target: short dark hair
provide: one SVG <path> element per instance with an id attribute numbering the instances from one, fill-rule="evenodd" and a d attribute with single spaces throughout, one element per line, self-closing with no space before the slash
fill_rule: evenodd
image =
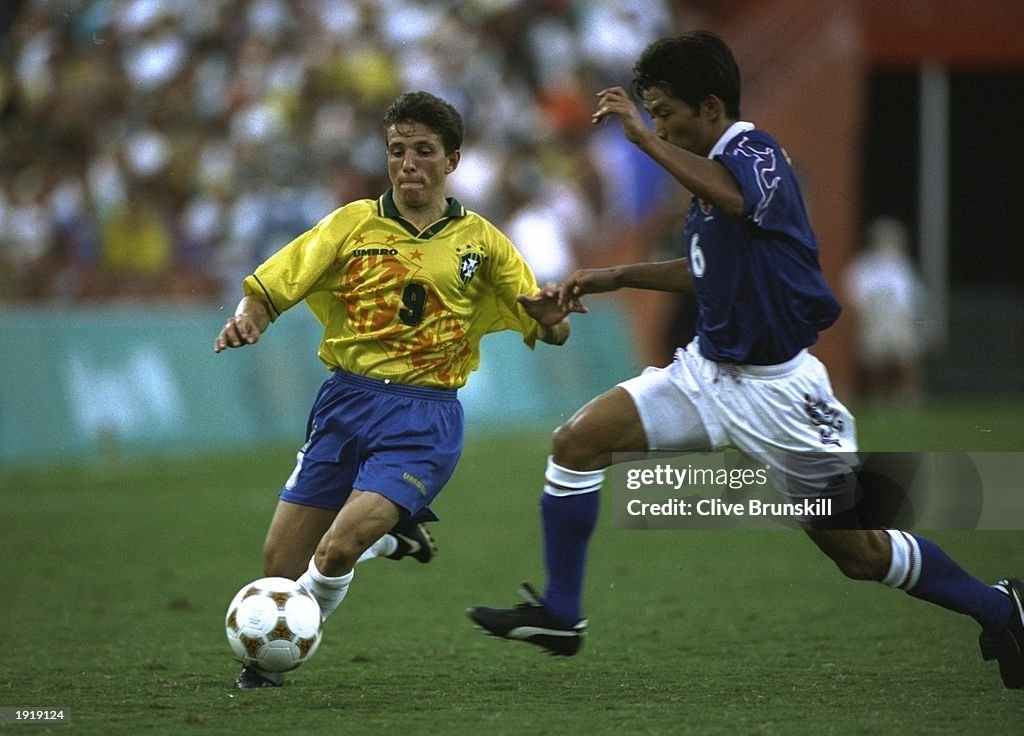
<path id="1" fill-rule="evenodd" d="M 386 109 L 384 116 L 384 128 L 386 137 L 388 128 L 399 123 L 419 123 L 428 127 L 440 137 L 446 155 L 460 149 L 463 141 L 464 129 L 463 119 L 459 113 L 450 103 L 425 91 L 403 93 Z"/>
<path id="2" fill-rule="evenodd" d="M 714 32 L 698 30 L 653 42 L 643 52 L 633 69 L 632 91 L 639 99 L 651 87 L 662 87 L 671 95 L 698 109 L 707 96 L 713 95 L 721 99 L 730 118 L 740 119 L 740 75 L 738 66 L 728 45 Z"/>

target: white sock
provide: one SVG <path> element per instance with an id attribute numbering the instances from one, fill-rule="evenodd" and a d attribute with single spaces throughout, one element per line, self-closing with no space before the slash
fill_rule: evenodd
<path id="1" fill-rule="evenodd" d="M 309 591 L 317 601 L 320 607 L 322 620 L 326 620 L 337 608 L 345 597 L 354 576 L 354 570 L 344 575 L 335 577 L 325 576 L 317 569 L 314 558 L 311 558 L 307 571 L 296 581 Z"/>
<path id="2" fill-rule="evenodd" d="M 398 540 L 390 534 L 385 534 L 368 548 L 357 560 L 357 564 L 378 557 L 386 557 L 394 553 L 398 547 Z"/>
<path id="3" fill-rule="evenodd" d="M 917 583 L 921 570 L 921 553 L 916 539 L 911 535 L 901 531 L 886 529 L 885 532 L 889 535 L 891 544 L 891 562 L 888 572 L 881 582 L 888 586 L 908 591 L 912 590 Z"/>
<path id="4" fill-rule="evenodd" d="M 549 456 L 545 476 L 544 493 L 554 496 L 569 496 L 600 491 L 605 477 L 605 469 L 593 471 L 577 471 L 562 467 L 553 461 L 553 457 Z"/>

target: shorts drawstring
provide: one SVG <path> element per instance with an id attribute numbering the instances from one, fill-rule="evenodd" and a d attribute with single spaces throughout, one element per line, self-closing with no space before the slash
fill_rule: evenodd
<path id="1" fill-rule="evenodd" d="M 713 383 L 718 383 L 723 374 L 733 379 L 734 383 L 741 383 L 741 377 L 738 369 L 735 365 L 728 363 L 719 363 L 715 362 L 715 375 L 713 379 Z"/>

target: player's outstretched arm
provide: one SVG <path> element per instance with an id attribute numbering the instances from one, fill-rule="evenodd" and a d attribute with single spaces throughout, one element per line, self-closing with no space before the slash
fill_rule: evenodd
<path id="1" fill-rule="evenodd" d="M 267 304 L 257 297 L 247 295 L 242 299 L 237 307 L 233 316 L 229 318 L 215 339 L 214 350 L 216 354 L 228 348 L 236 348 L 256 343 L 271 321 L 270 312 Z"/>
<path id="2" fill-rule="evenodd" d="M 659 291 L 682 292 L 689 290 L 691 286 L 691 278 L 687 268 L 685 257 L 668 261 L 632 264 L 600 269 L 585 269 L 576 271 L 561 286 L 558 299 L 560 305 L 570 311 L 586 312 L 586 308 L 579 302 L 580 297 L 589 294 L 609 292 L 623 288 L 636 288 Z"/>

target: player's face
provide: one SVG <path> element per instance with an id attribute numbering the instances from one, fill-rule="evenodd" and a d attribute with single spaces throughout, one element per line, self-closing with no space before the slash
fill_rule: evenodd
<path id="1" fill-rule="evenodd" d="M 676 146 L 705 157 L 719 138 L 713 123 L 705 106 L 695 109 L 686 102 L 667 93 L 663 88 L 651 87 L 643 92 L 643 105 L 651 116 L 655 133 L 661 138 Z"/>
<path id="2" fill-rule="evenodd" d="M 421 207 L 436 203 L 444 199 L 446 177 L 456 167 L 459 157 L 459 151 L 446 155 L 439 135 L 428 127 L 419 123 L 399 123 L 389 127 L 386 132 L 388 148 L 388 170 L 395 197 L 401 203 L 411 208 Z"/>

